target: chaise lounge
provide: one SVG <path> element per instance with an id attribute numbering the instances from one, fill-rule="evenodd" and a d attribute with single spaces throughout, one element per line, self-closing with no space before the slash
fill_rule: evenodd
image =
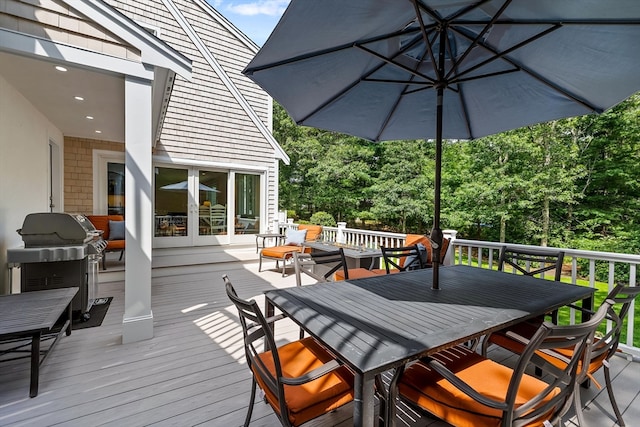
<path id="1" fill-rule="evenodd" d="M 282 277 L 285 277 L 286 267 L 286 261 L 292 259 L 294 252 L 305 253 L 310 252 L 310 248 L 304 247 L 304 241 L 316 241 L 322 232 L 322 226 L 316 225 L 300 224 L 297 230 L 291 229 L 287 230 L 284 244 L 276 246 L 263 248 L 260 252 L 259 263 L 259 272 L 261 271 L 263 259 L 276 260 L 276 269 L 280 268 L 278 263 L 282 262 Z"/>

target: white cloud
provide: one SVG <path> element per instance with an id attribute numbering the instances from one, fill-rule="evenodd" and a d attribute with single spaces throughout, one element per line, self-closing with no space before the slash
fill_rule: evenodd
<path id="1" fill-rule="evenodd" d="M 238 4 L 230 4 L 225 8 L 232 12 L 242 15 L 253 16 L 257 15 L 278 16 L 282 15 L 282 14 L 288 5 L 290 0 L 258 0 L 253 2 Z"/>

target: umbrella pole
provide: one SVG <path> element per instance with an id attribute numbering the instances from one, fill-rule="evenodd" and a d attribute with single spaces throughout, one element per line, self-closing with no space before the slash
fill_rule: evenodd
<path id="1" fill-rule="evenodd" d="M 440 228 L 441 194 L 442 145 L 443 111 L 443 104 L 444 90 L 446 85 L 445 74 L 445 49 L 447 33 L 446 28 L 441 28 L 439 36 L 438 67 L 438 73 L 439 81 L 436 86 L 437 92 L 436 121 L 436 142 L 435 165 L 434 200 L 434 216 L 433 227 L 431 232 L 432 248 L 432 268 L 433 272 L 432 289 L 439 290 L 439 270 L 441 249 L 443 240 L 443 234 Z"/>
<path id="2" fill-rule="evenodd" d="M 441 208 L 440 204 L 441 184 L 442 152 L 442 129 L 443 99 L 444 88 L 440 86 L 437 90 L 437 103 L 436 138 L 435 171 L 434 196 L 434 217 L 433 226 L 430 237 L 432 242 L 432 269 L 433 273 L 432 290 L 439 290 L 439 266 L 441 262 L 440 258 L 443 239 L 443 234 L 440 228 L 440 212 Z"/>

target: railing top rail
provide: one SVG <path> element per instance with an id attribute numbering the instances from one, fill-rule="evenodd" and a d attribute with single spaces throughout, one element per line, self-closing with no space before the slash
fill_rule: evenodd
<path id="1" fill-rule="evenodd" d="M 606 261 L 621 262 L 633 264 L 640 264 L 640 255 L 618 253 L 594 251 L 582 250 L 566 248 L 547 247 L 552 250 L 561 250 L 565 252 L 565 256 L 587 259 L 601 260 Z M 457 246 L 467 246 L 498 249 L 505 245 L 516 248 L 525 249 L 539 248 L 539 246 L 496 242 L 460 239 L 456 239 L 453 244 Z"/>

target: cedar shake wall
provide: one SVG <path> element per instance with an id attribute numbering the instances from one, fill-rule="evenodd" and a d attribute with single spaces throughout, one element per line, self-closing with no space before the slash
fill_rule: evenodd
<path id="1" fill-rule="evenodd" d="M 277 211 L 276 197 L 278 163 L 274 149 L 258 129 L 216 72 L 161 1 L 157 0 L 105 0 L 111 5 L 136 22 L 149 24 L 160 30 L 158 37 L 193 61 L 192 80 L 188 81 L 177 75 L 168 107 L 160 139 L 155 148 L 154 154 L 163 157 L 170 157 L 178 162 L 180 158 L 190 162 L 234 164 L 267 170 L 267 210 L 269 214 L 265 222 L 269 225 Z M 271 130 L 270 98 L 262 89 L 241 73 L 257 50 L 255 46 L 228 28 L 222 17 L 198 0 L 172 0 L 209 51 L 267 128 Z"/>
<path id="2" fill-rule="evenodd" d="M 100 27 L 77 12 L 66 4 L 56 0 L 40 0 L 36 1 L 16 0 L 0 0 L 0 27 L 11 30 L 54 41 L 68 44 L 122 58 L 140 61 L 140 54 L 139 50 L 129 45 L 113 34 L 107 29 Z"/>
<path id="3" fill-rule="evenodd" d="M 64 150 L 64 199 L 65 211 L 72 213 L 80 213 L 88 215 L 93 213 L 93 149 L 120 152 L 124 152 L 124 144 L 121 143 L 69 137 L 65 137 Z"/>

